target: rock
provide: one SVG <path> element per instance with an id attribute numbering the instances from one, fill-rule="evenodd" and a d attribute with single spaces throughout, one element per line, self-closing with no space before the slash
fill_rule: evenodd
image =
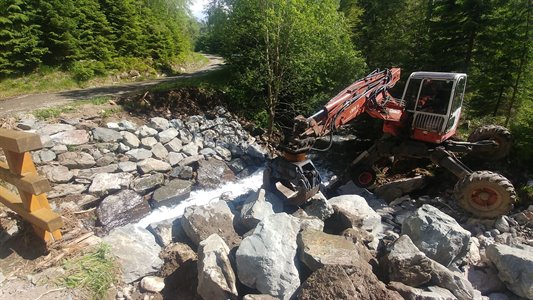
<path id="1" fill-rule="evenodd" d="M 233 227 L 233 214 L 225 201 L 219 201 L 205 206 L 193 206 L 187 207 L 181 220 L 182 227 L 187 235 L 195 245 L 199 245 L 200 242 L 210 236 L 211 234 L 216 233 L 223 239 L 231 249 L 240 244 L 240 238 Z"/>
<path id="2" fill-rule="evenodd" d="M 38 129 L 36 133 L 40 135 L 48 135 L 50 136 L 60 132 L 75 130 L 75 127 L 71 125 L 65 124 L 48 124 Z"/>
<path id="3" fill-rule="evenodd" d="M 57 183 L 66 183 L 70 181 L 73 177 L 73 173 L 66 167 L 62 166 L 57 166 L 47 165 L 40 168 L 41 172 L 44 173 L 45 177 L 52 182 Z"/>
<path id="4" fill-rule="evenodd" d="M 136 134 L 137 135 L 142 138 L 150 136 L 155 136 L 158 132 L 157 130 L 149 127 L 145 125 L 144 125 L 140 127 L 139 127 L 137 131 L 135 132 Z"/>
<path id="5" fill-rule="evenodd" d="M 488 295 L 488 299 L 491 300 L 510 300 L 510 299 L 506 294 L 502 293 L 492 293 Z"/>
<path id="6" fill-rule="evenodd" d="M 217 155 L 217 154 L 214 149 L 210 148 L 206 148 L 202 149 L 199 153 L 204 155 L 205 157 L 209 157 Z"/>
<path id="7" fill-rule="evenodd" d="M 16 127 L 22 130 L 29 130 L 33 129 L 34 124 L 35 126 L 36 120 L 33 118 L 29 118 L 25 119 L 21 119 L 18 123 L 17 121 Z"/>
<path id="8" fill-rule="evenodd" d="M 407 234 L 416 246 L 430 258 L 446 266 L 450 265 L 454 260 L 461 259 L 468 253 L 471 233 L 463 228 L 452 218 L 431 205 L 425 204 L 412 215 L 405 220 L 402 226 L 402 234 Z"/>
<path id="9" fill-rule="evenodd" d="M 197 181 L 199 186 L 205 188 L 216 188 L 220 183 L 235 180 L 235 175 L 228 167 L 224 162 L 216 159 L 210 158 L 211 159 L 200 161 L 199 166 L 197 172 Z"/>
<path id="10" fill-rule="evenodd" d="M 173 221 L 171 220 L 165 220 L 160 222 L 151 224 L 146 228 L 155 236 L 157 243 L 163 247 L 165 247 L 173 243 L 174 239 L 173 232 Z"/>
<path id="11" fill-rule="evenodd" d="M 163 160 L 165 160 L 169 154 L 166 148 L 160 143 L 156 143 L 152 148 L 152 152 L 154 157 Z"/>
<path id="12" fill-rule="evenodd" d="M 510 230 L 510 226 L 508 220 L 509 218 L 506 216 L 500 216 L 495 222 L 494 227 L 497 229 L 501 232 L 509 232 Z"/>
<path id="13" fill-rule="evenodd" d="M 107 166 L 111 164 L 114 164 L 116 160 L 116 155 L 113 153 L 107 153 L 103 155 L 103 156 L 96 160 L 96 164 L 101 167 L 103 166 Z"/>
<path id="14" fill-rule="evenodd" d="M 522 245 L 518 245 L 515 247 L 505 245 L 493 244 L 488 246 L 486 252 L 489 259 L 495 266 L 498 271 L 499 278 L 504 282 L 508 289 L 517 295 L 529 299 L 533 299 L 533 247 Z"/>
<path id="15" fill-rule="evenodd" d="M 426 184 L 426 180 L 425 176 L 419 176 L 421 175 L 410 178 L 404 178 L 390 182 L 384 184 L 376 188 L 374 192 L 379 196 L 389 202 L 406 194 L 410 193 L 421 188 Z"/>
<path id="16" fill-rule="evenodd" d="M 179 164 L 185 157 L 182 153 L 169 152 L 168 157 L 167 157 L 169 162 L 171 166 L 175 166 Z"/>
<path id="17" fill-rule="evenodd" d="M 92 130 L 92 134 L 95 141 L 104 142 L 114 142 L 119 141 L 122 139 L 122 135 L 118 132 L 114 130 L 106 128 L 98 127 L 93 129 Z"/>
<path id="18" fill-rule="evenodd" d="M 243 297 L 243 300 L 276 300 L 279 298 L 276 298 L 270 295 L 264 294 L 248 294 Z"/>
<path id="19" fill-rule="evenodd" d="M 131 172 L 136 170 L 137 168 L 137 164 L 133 162 L 127 161 L 123 161 L 125 162 L 119 162 L 118 165 L 118 169 L 123 172 Z"/>
<path id="20" fill-rule="evenodd" d="M 85 144 L 89 142 L 89 134 L 84 130 L 69 130 L 67 131 L 61 132 L 54 134 L 50 136 L 51 140 L 55 142 L 55 143 L 72 146 L 80 145 Z"/>
<path id="21" fill-rule="evenodd" d="M 190 143 L 184 146 L 183 146 L 181 151 L 188 156 L 194 156 L 198 154 L 198 150 L 199 146 L 194 143 Z"/>
<path id="22" fill-rule="evenodd" d="M 267 217 L 258 224 L 252 235 L 244 238 L 236 253 L 236 261 L 239 280 L 248 287 L 257 289 L 259 292 L 272 295 L 280 299 L 289 299 L 300 285 L 300 280 L 298 271 L 295 264 L 295 257 L 297 253 L 296 237 L 300 229 L 300 225 L 297 219 L 285 213 L 279 213 Z"/>
<path id="23" fill-rule="evenodd" d="M 168 120 L 164 118 L 158 117 L 154 117 L 152 118 L 151 118 L 149 123 L 148 126 L 157 130 L 158 131 L 162 131 L 169 128 L 170 126 L 170 124 Z"/>
<path id="24" fill-rule="evenodd" d="M 54 151 L 55 155 L 67 152 L 68 150 L 67 146 L 62 144 L 58 144 L 54 146 L 49 150 Z"/>
<path id="25" fill-rule="evenodd" d="M 311 229 L 306 229 L 299 233 L 297 241 L 299 248 L 299 255 L 300 259 L 311 271 L 315 271 L 325 265 L 336 265 L 353 266 L 358 265 L 359 256 L 355 244 L 341 236 L 328 234 L 323 232 Z"/>
<path id="26" fill-rule="evenodd" d="M 180 129 L 179 132 L 179 137 L 183 144 L 187 144 L 191 142 L 193 137 L 193 136 L 189 130 L 185 129 Z"/>
<path id="27" fill-rule="evenodd" d="M 264 147 L 256 143 L 252 143 L 247 149 L 246 152 L 249 156 L 253 158 L 264 159 L 267 152 L 264 148 Z"/>
<path id="28" fill-rule="evenodd" d="M 140 144 L 140 141 L 136 135 L 130 132 L 126 131 L 121 131 L 120 133 L 122 137 L 122 143 L 129 147 L 134 148 L 138 148 Z"/>
<path id="29" fill-rule="evenodd" d="M 431 284 L 444 288 L 448 290 L 459 300 L 466 300 L 475 299 L 477 300 L 481 298 L 481 294 L 473 288 L 470 282 L 459 273 L 455 273 L 439 263 L 432 261 L 432 277 Z"/>
<path id="30" fill-rule="evenodd" d="M 228 150 L 228 149 L 218 146 L 216 146 L 214 150 L 216 151 L 216 153 L 226 161 L 230 161 L 232 157 L 231 155 L 231 151 Z"/>
<path id="31" fill-rule="evenodd" d="M 138 194 L 131 190 L 123 190 L 116 194 L 108 196 L 101 202 L 96 211 L 100 224 L 107 230 L 128 224 L 139 220 L 145 216 L 150 212 L 150 208 L 147 202 Z"/>
<path id="32" fill-rule="evenodd" d="M 171 128 L 166 129 L 159 133 L 158 135 L 158 139 L 160 143 L 164 144 L 169 142 L 178 136 L 179 132 L 175 129 L 171 127 Z"/>
<path id="33" fill-rule="evenodd" d="M 133 175 L 129 173 L 99 173 L 94 176 L 92 183 L 89 188 L 89 193 L 98 194 L 100 195 L 120 190 L 124 188 L 128 188 L 132 179 L 133 179 Z"/>
<path id="34" fill-rule="evenodd" d="M 327 201 L 331 204 L 335 211 L 341 215 L 341 219 L 347 228 L 352 227 L 361 227 L 368 231 L 372 231 L 381 224 L 381 217 L 371 208 L 363 197 L 356 195 L 344 195 L 331 198 Z"/>
<path id="35" fill-rule="evenodd" d="M 417 287 L 429 282 L 431 280 L 432 268 L 432 264 L 431 260 L 427 258 L 425 254 L 418 249 L 407 235 L 403 235 L 390 246 L 390 251 L 380 263 L 389 275 L 391 281 L 396 281 L 413 287 Z"/>
<path id="36" fill-rule="evenodd" d="M 150 190 L 155 188 L 164 183 L 164 179 L 165 179 L 164 175 L 160 173 L 150 175 L 141 177 L 136 179 L 132 181 L 131 186 L 132 189 L 137 192 L 142 193 Z"/>
<path id="37" fill-rule="evenodd" d="M 205 157 L 202 155 L 197 155 L 193 156 L 190 156 L 185 158 L 178 162 L 178 166 L 188 166 L 199 161 L 203 159 Z"/>
<path id="38" fill-rule="evenodd" d="M 399 282 L 391 282 L 387 287 L 392 290 L 397 291 L 404 299 L 423 300 L 457 300 L 457 298 L 449 291 L 443 288 L 432 286 L 427 288 L 431 290 L 425 290 L 417 288 L 412 287 Z"/>
<path id="39" fill-rule="evenodd" d="M 199 295 L 204 299 L 237 299 L 238 293 L 236 286 L 236 277 L 234 273 L 230 262 L 229 255 L 230 250 L 222 238 L 216 234 L 212 234 L 206 239 L 200 242 L 198 253 L 198 285 L 197 290 Z"/>
<path id="40" fill-rule="evenodd" d="M 240 173 L 242 171 L 246 168 L 246 164 L 245 163 L 241 158 L 238 158 L 233 160 L 228 163 L 229 168 L 236 174 Z"/>
<path id="41" fill-rule="evenodd" d="M 58 184 L 53 186 L 51 191 L 47 193 L 47 197 L 50 199 L 61 197 L 73 194 L 79 194 L 85 191 L 87 187 L 83 184 Z"/>
<path id="42" fill-rule="evenodd" d="M 297 216 L 296 212 L 293 216 L 297 217 L 300 224 L 301 231 L 302 230 L 310 229 L 318 231 L 323 231 L 324 229 L 324 222 L 318 218 L 314 216 L 308 216 L 303 210 L 299 210 L 303 213 Z"/>
<path id="43" fill-rule="evenodd" d="M 487 295 L 494 292 L 505 292 L 505 286 L 498 277 L 497 272 L 495 268 L 489 265 L 490 266 L 465 266 L 465 275 L 474 288 L 480 291 L 483 295 Z"/>
<path id="44" fill-rule="evenodd" d="M 152 172 L 165 172 L 171 170 L 171 165 L 166 162 L 152 158 L 148 158 L 138 163 L 138 167 L 140 171 L 144 174 Z"/>
<path id="45" fill-rule="evenodd" d="M 124 153 L 129 157 L 130 157 L 132 161 L 141 161 L 152 157 L 152 152 L 148 150 L 144 149 L 134 149 Z"/>
<path id="46" fill-rule="evenodd" d="M 161 252 L 160 257 L 165 260 L 165 264 L 170 266 L 170 268 L 165 266 L 163 268 L 160 272 L 160 276 L 165 276 L 167 277 L 173 273 L 179 268 L 183 266 L 188 263 L 194 263 L 194 270 L 197 270 L 196 262 L 198 259 L 196 252 L 188 245 L 183 243 L 174 243 L 169 245 Z M 195 279 L 197 279 L 197 274 L 194 274 Z M 197 286 L 194 286 L 195 291 Z"/>
<path id="47" fill-rule="evenodd" d="M 146 276 L 141 280 L 140 285 L 143 290 L 154 293 L 157 293 L 163 290 L 165 286 L 164 280 L 165 279 L 160 277 L 154 276 Z"/>
<path id="48" fill-rule="evenodd" d="M 315 216 L 322 220 L 325 220 L 332 216 L 334 212 L 334 210 L 332 206 L 320 191 L 319 193 L 309 199 L 309 204 L 305 206 L 304 211 L 310 216 Z"/>
<path id="49" fill-rule="evenodd" d="M 137 280 L 147 275 L 158 271 L 163 262 L 158 256 L 161 249 L 157 244 L 153 236 L 150 232 L 143 228 L 131 224 L 126 226 L 114 229 L 110 232 L 108 236 L 104 237 L 103 241 L 111 246 L 111 252 L 116 256 L 122 271 L 122 279 L 126 284 Z"/>
<path id="50" fill-rule="evenodd" d="M 116 164 L 112 164 L 105 166 L 101 167 L 97 167 L 88 169 L 84 169 L 78 170 L 77 175 L 76 173 L 76 178 L 89 179 L 93 179 L 97 174 L 104 173 L 113 173 L 117 171 L 118 169 L 118 165 Z"/>
<path id="51" fill-rule="evenodd" d="M 173 119 L 169 121 L 170 125 L 175 128 L 177 129 L 181 129 L 184 125 L 183 121 L 179 119 Z"/>
<path id="52" fill-rule="evenodd" d="M 149 137 L 145 137 L 141 139 L 141 143 L 142 147 L 146 148 L 147 149 L 152 149 L 153 146 L 159 142 L 154 137 L 150 136 Z"/>
<path id="53" fill-rule="evenodd" d="M 89 168 L 95 165 L 96 163 L 95 159 L 89 154 L 84 152 L 66 152 L 58 155 L 58 163 L 70 169 L 82 169 Z"/>
<path id="54" fill-rule="evenodd" d="M 107 128 L 116 130 L 134 132 L 137 128 L 137 126 L 133 123 L 127 120 L 122 120 L 117 123 L 109 122 L 106 125 Z"/>
<path id="55" fill-rule="evenodd" d="M 172 206 L 188 198 L 190 195 L 192 182 L 179 179 L 174 179 L 165 185 L 157 189 L 154 193 L 152 197 L 152 203 L 155 207 L 168 206 Z"/>
<path id="56" fill-rule="evenodd" d="M 178 138 L 174 138 L 164 145 L 168 152 L 180 152 L 182 148 L 182 142 Z"/>
<path id="57" fill-rule="evenodd" d="M 283 205 L 282 201 L 273 194 L 269 193 L 268 200 L 266 197 L 266 193 L 264 189 L 260 189 L 256 192 L 251 192 L 243 204 L 240 213 L 239 219 L 239 223 L 243 226 L 248 230 L 255 228 L 258 223 L 268 216 L 272 215 L 275 213 L 281 212 L 283 209 Z"/>
<path id="58" fill-rule="evenodd" d="M 383 283 L 373 274 L 369 264 L 362 260 L 359 267 L 351 267 L 336 265 L 327 265 L 312 273 L 310 277 L 303 283 L 297 294 L 297 300 L 343 299 L 342 300 L 362 299 L 369 300 L 399 300 L 403 299 L 398 293 L 387 289 Z"/>

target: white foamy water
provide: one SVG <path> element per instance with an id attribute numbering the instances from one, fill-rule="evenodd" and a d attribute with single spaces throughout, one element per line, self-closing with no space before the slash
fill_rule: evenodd
<path id="1" fill-rule="evenodd" d="M 136 225 L 145 228 L 150 224 L 163 221 L 169 219 L 173 219 L 183 215 L 185 208 L 194 205 L 206 205 L 213 202 L 219 201 L 219 197 L 224 193 L 231 193 L 232 198 L 233 198 L 246 193 L 252 190 L 256 191 L 262 186 L 263 170 L 262 168 L 251 175 L 236 182 L 228 183 L 219 188 L 210 190 L 200 190 L 191 192 L 190 197 L 173 207 L 163 207 L 155 209 L 147 216 L 139 221 Z"/>

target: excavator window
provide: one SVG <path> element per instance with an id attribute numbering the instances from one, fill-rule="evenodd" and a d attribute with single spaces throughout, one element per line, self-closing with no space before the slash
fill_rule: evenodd
<path id="1" fill-rule="evenodd" d="M 453 86 L 453 80 L 444 80 L 424 79 L 422 85 L 415 110 L 419 111 L 426 112 L 443 115 L 447 113 L 448 106 Z"/>
<path id="2" fill-rule="evenodd" d="M 405 92 L 404 98 L 403 100 L 405 104 L 406 110 L 410 111 L 414 110 L 420 87 L 422 80 L 423 79 L 410 79 L 408 82 L 407 90 Z"/>

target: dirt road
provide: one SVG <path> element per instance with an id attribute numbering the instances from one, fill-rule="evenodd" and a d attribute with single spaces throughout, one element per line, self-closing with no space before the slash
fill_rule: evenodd
<path id="1" fill-rule="evenodd" d="M 89 88 L 50 93 L 24 95 L 0 101 L 0 117 L 5 117 L 10 115 L 14 115 L 18 113 L 65 104 L 71 101 L 81 100 L 101 96 L 120 95 L 145 89 L 164 82 L 170 82 L 190 77 L 197 76 L 204 73 L 218 68 L 224 63 L 221 57 L 210 55 L 204 55 L 209 59 L 209 63 L 197 71 L 187 74 L 146 81 Z"/>

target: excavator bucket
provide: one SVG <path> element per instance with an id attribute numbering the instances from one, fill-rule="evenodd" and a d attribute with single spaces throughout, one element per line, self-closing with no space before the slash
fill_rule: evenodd
<path id="1" fill-rule="evenodd" d="M 277 157 L 268 162 L 263 177 L 263 186 L 264 188 L 281 196 L 287 200 L 290 204 L 298 206 L 303 204 L 312 197 L 319 191 L 321 180 L 319 173 L 312 162 L 308 159 L 296 162 L 289 161 L 282 157 Z"/>

